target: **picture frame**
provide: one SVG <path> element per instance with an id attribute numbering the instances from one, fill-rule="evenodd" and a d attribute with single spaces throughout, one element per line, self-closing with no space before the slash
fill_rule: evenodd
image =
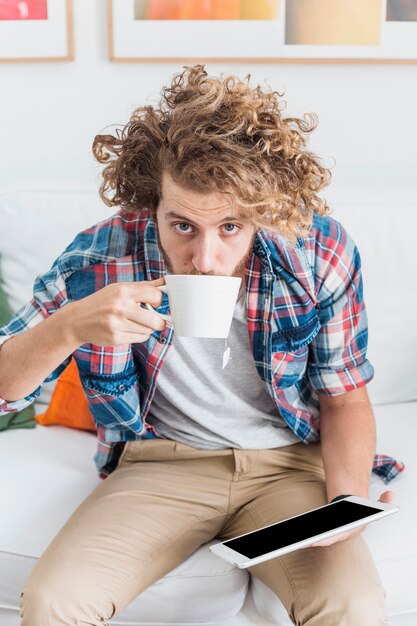
<path id="1" fill-rule="evenodd" d="M 74 60 L 73 5 L 73 0 L 28 0 L 24 1 L 0 0 L 0 62 L 65 62 Z"/>
<path id="2" fill-rule="evenodd" d="M 146 0 L 107 0 L 109 59 L 114 62 L 212 62 L 287 63 L 417 63 L 417 21 L 411 12 L 409 17 L 398 19 L 393 16 L 389 19 L 390 3 L 415 3 L 417 0 L 337 0 L 277 0 L 240 0 L 244 3 L 254 2 L 259 9 L 259 3 L 276 3 L 277 12 L 275 19 L 212 19 L 147 18 L 138 14 L 138 8 L 146 5 Z M 170 0 L 184 4 L 184 0 Z M 147 0 L 160 3 L 164 0 Z M 238 0 L 227 0 L 236 4 Z M 337 6 L 338 12 L 331 10 Z"/>

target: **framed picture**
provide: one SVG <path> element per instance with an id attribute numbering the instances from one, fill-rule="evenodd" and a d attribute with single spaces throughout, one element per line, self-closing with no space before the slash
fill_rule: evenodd
<path id="1" fill-rule="evenodd" d="M 166 61 L 186 61 L 303 62 L 417 62 L 417 0 L 108 0 L 109 44 L 109 56 L 112 61 Z"/>
<path id="2" fill-rule="evenodd" d="M 53 61 L 73 61 L 73 23 L 72 0 L 0 0 L 0 61 L 4 62 Z"/>

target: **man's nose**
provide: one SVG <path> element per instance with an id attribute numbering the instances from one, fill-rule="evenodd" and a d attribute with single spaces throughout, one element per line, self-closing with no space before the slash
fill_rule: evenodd
<path id="1" fill-rule="evenodd" d="M 194 267 L 199 273 L 206 274 L 215 271 L 215 247 L 212 241 L 207 238 L 205 238 L 196 243 L 196 246 L 193 252 L 192 262 Z"/>

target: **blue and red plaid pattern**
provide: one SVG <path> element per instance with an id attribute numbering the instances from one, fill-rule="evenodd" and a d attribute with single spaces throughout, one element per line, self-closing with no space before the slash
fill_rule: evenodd
<path id="1" fill-rule="evenodd" d="M 366 384 L 373 378 L 374 370 L 367 358 L 367 318 L 363 295 L 360 255 L 354 242 L 342 225 L 332 217 L 315 215 L 308 237 L 299 240 L 293 249 L 283 237 L 265 229 L 258 230 L 245 270 L 247 315 L 250 344 L 257 370 L 276 405 L 278 413 L 297 436 L 307 444 L 320 440 L 319 392 L 332 396 L 344 393 Z M 165 265 L 160 251 L 156 226 L 148 211 L 136 216 L 122 208 L 116 214 L 79 234 L 54 263 L 50 270 L 36 279 L 32 300 L 18 311 L 7 325 L 0 329 L 0 345 L 9 338 L 35 325 L 69 302 L 79 300 L 112 283 L 153 280 L 165 275 Z M 115 469 L 125 441 L 161 437 L 146 420 L 160 370 L 172 343 L 173 329 L 168 322 L 163 332 L 154 332 L 145 343 L 105 347 L 84 343 L 44 381 L 56 379 L 74 357 L 91 411 L 97 426 L 98 448 L 94 460 L 102 479 Z M 404 468 L 404 464 L 386 455 L 375 454 L 373 470 L 387 484 Z M 40 387 L 24 399 L 8 403 L 0 398 L 0 414 L 24 409 L 39 396 Z M 160 313 L 169 313 L 167 297 L 164 293 Z"/>

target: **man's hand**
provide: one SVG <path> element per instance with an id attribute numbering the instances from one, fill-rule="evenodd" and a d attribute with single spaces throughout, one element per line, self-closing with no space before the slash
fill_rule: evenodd
<path id="1" fill-rule="evenodd" d="M 164 284 L 166 280 L 162 277 L 154 281 L 128 282 L 110 284 L 89 296 L 63 307 L 62 313 L 66 313 L 66 326 L 70 331 L 78 345 L 89 343 L 101 346 L 115 346 L 124 344 L 139 343 L 146 341 L 153 332 L 163 330 L 165 323 L 161 316 L 140 306 L 143 303 L 148 303 L 155 307 L 159 307 L 162 299 L 162 292 L 156 287 Z"/>
<path id="2" fill-rule="evenodd" d="M 329 546 L 340 541 L 343 541 L 354 537 L 360 534 L 364 529 L 367 525 L 363 525 L 353 530 L 319 542 L 307 547 L 322 547 Z M 394 493 L 391 491 L 387 491 L 382 493 L 378 501 L 384 503 L 391 503 L 394 498 Z"/>

